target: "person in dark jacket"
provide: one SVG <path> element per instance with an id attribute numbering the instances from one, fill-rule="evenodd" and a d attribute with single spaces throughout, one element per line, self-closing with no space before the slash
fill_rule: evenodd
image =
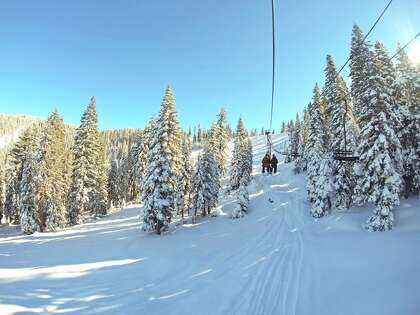
<path id="1" fill-rule="evenodd" d="M 278 160 L 276 156 L 275 155 L 274 153 L 271 159 L 271 169 L 274 173 L 275 175 L 277 171 Z"/>
<path id="2" fill-rule="evenodd" d="M 268 173 L 271 173 L 271 159 L 269 154 L 267 153 L 262 160 L 262 173 L 265 173 L 266 169 Z"/>

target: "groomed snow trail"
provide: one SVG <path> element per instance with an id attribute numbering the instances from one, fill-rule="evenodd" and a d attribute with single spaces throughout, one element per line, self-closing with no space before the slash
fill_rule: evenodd
<path id="1" fill-rule="evenodd" d="M 299 277 L 301 270 L 303 251 L 301 231 L 303 224 L 300 211 L 295 211 L 303 204 L 302 195 L 295 192 L 301 189 L 296 178 L 292 176 L 290 165 L 283 165 L 283 157 L 277 154 L 280 161 L 279 173 L 274 175 L 261 175 L 260 162 L 265 152 L 265 140 L 260 138 L 258 143 L 254 143 L 254 179 L 251 189 L 257 197 L 251 199 L 251 211 L 259 211 L 255 229 L 260 231 L 255 235 L 257 242 L 254 246 L 248 246 L 249 256 L 254 256 L 258 252 L 260 257 L 252 264 L 246 267 L 248 271 L 246 283 L 243 284 L 243 288 L 234 301 L 224 313 L 237 314 L 296 314 L 299 286 Z M 286 139 L 282 137 L 274 137 L 274 147 L 281 151 Z"/>
<path id="2" fill-rule="evenodd" d="M 14 227 L 0 227 L 0 315 L 19 314 L 147 314 L 214 315 L 221 314 L 324 315 L 419 314 L 420 306 L 417 293 L 420 288 L 418 245 L 420 241 L 420 202 L 413 200 L 404 201 L 396 215 L 400 228 L 388 233 L 366 233 L 359 228 L 371 212 L 359 208 L 345 213 L 336 213 L 316 222 L 309 215 L 304 177 L 292 175 L 292 165 L 280 163 L 278 175 L 261 176 L 260 163 L 266 148 L 265 137 L 254 137 L 253 141 L 254 153 L 254 179 L 249 188 L 251 201 L 249 214 L 245 218 L 233 220 L 228 217 L 236 200 L 228 196 L 221 199 L 220 216 L 205 218 L 193 225 L 178 226 L 165 235 L 160 236 L 141 233 L 137 207 L 129 207 L 100 220 L 55 233 L 47 233 L 22 236 Z M 273 139 L 275 146 L 281 149 L 287 138 L 282 135 L 275 135 Z"/>

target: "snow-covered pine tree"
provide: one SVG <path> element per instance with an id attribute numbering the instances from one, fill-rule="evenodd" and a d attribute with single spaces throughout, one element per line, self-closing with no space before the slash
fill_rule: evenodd
<path id="1" fill-rule="evenodd" d="M 296 148 L 295 142 L 294 144 L 295 136 L 295 131 L 294 127 L 290 124 L 289 123 L 288 132 L 288 140 L 286 153 L 287 153 L 284 160 L 285 163 L 290 163 L 292 160 L 292 151 L 295 146 Z"/>
<path id="2" fill-rule="evenodd" d="M 363 119 L 362 114 L 363 108 L 367 102 L 366 98 L 368 95 L 368 88 L 366 80 L 368 76 L 367 70 L 368 68 L 368 62 L 371 58 L 370 43 L 364 39 L 365 35 L 360 27 L 356 25 L 353 26 L 352 34 L 350 58 L 350 67 L 351 89 L 351 95 L 353 102 L 353 107 L 354 115 L 360 127 L 363 128 L 368 122 Z"/>
<path id="3" fill-rule="evenodd" d="M 206 177 L 205 170 L 203 155 L 199 154 L 197 162 L 195 172 L 192 178 L 192 185 L 191 190 L 192 196 L 190 210 L 190 214 L 192 218 L 192 222 L 194 223 L 197 215 L 200 211 L 204 211 L 201 209 L 205 209 L 205 197 L 204 197 Z"/>
<path id="4" fill-rule="evenodd" d="M 251 140 L 248 136 L 247 138 L 244 149 L 243 154 L 242 161 L 242 169 L 243 173 L 242 175 L 240 184 L 242 182 L 247 185 L 251 182 L 252 177 L 253 163 L 253 149 Z"/>
<path id="5" fill-rule="evenodd" d="M 344 80 L 338 75 L 333 57 L 327 54 L 327 65 L 325 71 L 326 78 L 325 87 L 325 92 L 330 110 L 330 117 L 328 130 L 330 134 L 329 139 L 329 147 L 332 151 L 355 150 L 355 128 L 352 120 L 350 116 L 351 108 L 351 100 Z M 335 196 L 336 194 L 335 205 L 338 208 L 349 208 L 351 204 L 353 187 L 352 172 L 352 166 L 349 162 L 337 161 L 333 161 L 332 166 L 332 170 L 333 174 L 332 183 L 335 189 Z"/>
<path id="6" fill-rule="evenodd" d="M 404 194 L 406 198 L 411 193 L 416 194 L 420 194 L 420 103 L 420 72 L 416 70 L 415 66 L 411 64 L 405 51 L 398 47 L 398 62 L 396 66 L 397 79 L 395 91 L 396 93 L 395 97 L 401 109 L 401 118 L 403 127 L 399 129 L 398 133 L 402 147 L 403 165 L 404 171 L 403 175 L 404 187 Z"/>
<path id="7" fill-rule="evenodd" d="M 285 133 L 286 127 L 286 125 L 284 121 L 282 123 L 280 132 L 283 133 Z"/>
<path id="8" fill-rule="evenodd" d="M 238 190 L 237 191 L 237 204 L 232 214 L 232 218 L 240 218 L 244 216 L 248 209 L 249 203 L 249 195 L 247 187 L 251 181 L 252 177 L 253 159 L 253 152 L 251 139 L 248 137 L 246 144 L 243 151 L 242 158 L 242 169 L 243 171 Z"/>
<path id="9" fill-rule="evenodd" d="M 142 196 L 145 179 L 146 171 L 148 167 L 148 157 L 149 145 L 153 137 L 153 133 L 156 128 L 156 118 L 152 117 L 146 127 L 141 134 L 140 141 L 137 148 L 138 149 L 137 160 L 135 167 L 136 171 L 135 172 L 136 174 L 137 184 L 141 193 L 140 192 L 140 197 Z"/>
<path id="10" fill-rule="evenodd" d="M 322 107 L 323 119 L 326 137 L 327 145 L 330 141 L 330 137 L 332 132 L 333 132 L 331 124 L 332 117 L 333 105 L 337 101 L 335 98 L 337 94 L 337 75 L 336 66 L 334 61 L 331 55 L 326 55 L 326 68 L 324 69 L 325 77 L 325 83 L 323 89 Z"/>
<path id="11" fill-rule="evenodd" d="M 243 121 L 241 116 L 238 122 L 235 136 L 234 145 L 233 155 L 231 160 L 230 181 L 230 190 L 235 190 L 239 188 L 241 178 L 243 175 L 243 166 L 242 166 L 244 151 L 247 145 L 248 137 L 247 133 L 244 127 Z"/>
<path id="12" fill-rule="evenodd" d="M 216 159 L 219 164 L 219 168 L 222 175 L 225 175 L 227 171 L 227 156 L 226 151 L 229 138 L 229 134 L 225 109 L 221 108 L 220 112 L 215 125 L 215 129 L 213 135 L 215 143 L 216 155 Z"/>
<path id="13" fill-rule="evenodd" d="M 125 205 L 133 200 L 134 196 L 134 189 L 133 185 L 134 181 L 133 182 L 134 177 L 132 173 L 133 171 L 133 162 L 132 155 L 133 151 L 131 148 L 127 154 L 127 155 L 122 158 L 121 163 L 120 172 L 119 176 L 120 176 L 119 180 L 121 187 L 121 192 L 123 196 L 123 204 Z"/>
<path id="14" fill-rule="evenodd" d="M 142 171 L 136 168 L 144 166 L 139 162 L 140 154 L 143 154 L 143 159 L 145 159 L 144 155 L 147 153 L 143 152 L 142 151 L 143 142 L 139 139 L 136 144 L 132 146 L 129 150 L 127 154 L 122 160 L 121 166 L 120 181 L 120 185 L 122 185 L 122 189 L 121 191 L 124 195 L 124 203 L 139 202 L 141 192 L 140 185 L 139 177 L 143 178 L 142 173 L 144 171 L 144 167 Z"/>
<path id="15" fill-rule="evenodd" d="M 304 162 L 303 164 L 304 159 L 303 154 L 304 156 L 304 139 L 303 141 L 304 135 L 304 121 L 301 121 L 298 113 L 297 112 L 296 116 L 294 140 L 294 162 L 293 173 L 298 174 L 304 170 Z M 304 114 L 306 110 L 307 109 L 304 109 Z"/>
<path id="16" fill-rule="evenodd" d="M 91 99 L 92 102 L 88 106 L 81 118 L 81 123 L 77 129 L 74 142 L 73 152 L 74 156 L 73 163 L 72 182 L 70 187 L 69 202 L 69 216 L 68 220 L 70 225 L 75 225 L 83 222 L 85 214 L 89 212 L 88 201 L 88 193 L 90 189 L 89 184 L 89 173 L 88 169 L 92 166 L 91 159 L 88 154 L 92 154 L 91 149 L 87 147 L 91 145 L 88 140 L 88 134 L 94 127 L 96 121 L 92 121 L 93 101 L 95 99 Z"/>
<path id="17" fill-rule="evenodd" d="M 299 143 L 301 140 L 301 134 L 302 124 L 300 118 L 299 113 L 296 113 L 296 117 L 294 127 L 295 127 L 294 144 L 293 152 L 297 154 Z"/>
<path id="18" fill-rule="evenodd" d="M 394 100 L 390 106 L 390 111 L 388 115 L 392 127 L 398 136 L 400 130 L 405 127 L 402 123 L 404 116 L 408 116 L 408 111 L 406 107 L 398 86 L 397 81 L 395 68 L 392 62 L 389 57 L 388 53 L 385 47 L 382 43 L 378 42 L 375 45 L 375 60 L 381 64 L 382 74 L 386 81 L 388 87 L 388 91 L 394 99 Z"/>
<path id="19" fill-rule="evenodd" d="M 143 187 L 144 175 L 146 169 L 147 161 L 148 144 L 151 138 L 149 135 L 153 122 L 153 118 L 144 130 L 135 134 L 131 143 L 127 143 L 127 148 L 121 151 L 125 151 L 121 156 L 117 157 L 117 156 L 112 160 L 110 170 L 108 173 L 108 191 L 109 205 L 113 207 L 119 207 L 123 206 L 127 203 L 136 203 L 140 202 Z"/>
<path id="20" fill-rule="evenodd" d="M 5 188 L 4 177 L 4 171 L 3 166 L 0 166 L 0 224 L 2 223 L 4 207 Z"/>
<path id="21" fill-rule="evenodd" d="M 136 159 L 134 167 L 134 171 L 136 183 L 136 186 L 138 190 L 139 194 L 139 199 L 141 195 L 143 190 L 143 182 L 147 165 L 147 160 L 148 144 L 146 134 L 144 130 L 140 137 L 139 141 L 136 147 L 137 152 L 136 155 Z"/>
<path id="22" fill-rule="evenodd" d="M 300 143 L 301 125 L 301 124 L 298 112 L 296 115 L 296 119 L 293 125 L 294 126 L 289 129 L 288 136 L 289 140 L 288 143 L 287 152 L 288 154 L 285 159 L 285 162 L 288 163 L 296 159 L 297 158 L 299 143 Z"/>
<path id="23" fill-rule="evenodd" d="M 38 171 L 36 175 L 36 182 L 40 185 L 39 190 L 38 203 L 40 226 L 42 231 L 54 231 L 65 226 L 67 221 L 66 214 L 66 201 L 68 190 L 68 181 L 65 175 L 69 156 L 65 142 L 65 126 L 63 120 L 57 111 L 54 111 L 47 121 L 43 132 L 37 159 L 38 167 Z"/>
<path id="24" fill-rule="evenodd" d="M 6 222 L 17 224 L 20 222 L 20 213 L 19 209 L 20 203 L 20 183 L 22 179 L 23 168 L 25 161 L 26 153 L 28 146 L 33 138 L 34 133 L 38 131 L 36 127 L 26 129 L 22 135 L 13 147 L 8 155 L 8 162 L 5 179 L 6 185 L 4 207 L 4 215 Z"/>
<path id="25" fill-rule="evenodd" d="M 375 53 L 369 61 L 367 82 L 369 90 L 367 101 L 361 112 L 361 118 L 367 122 L 362 128 L 360 135 L 360 139 L 357 150 L 359 159 L 354 168 L 356 177 L 355 198 L 356 203 L 373 202 L 376 206 L 373 216 L 368 220 L 366 228 L 371 231 L 383 231 L 392 229 L 394 220 L 392 210 L 394 206 L 399 204 L 399 195 L 401 187 L 401 172 L 402 166 L 401 145 L 393 127 L 393 115 L 394 101 L 391 84 L 387 76 L 389 74 L 388 63 L 383 61 L 387 56 L 382 44 L 378 43 L 375 46 Z"/>
<path id="26" fill-rule="evenodd" d="M 315 84 L 313 101 L 310 107 L 310 118 L 306 148 L 308 161 L 307 168 L 307 176 L 308 198 L 313 204 L 311 211 L 312 216 L 317 218 L 325 216 L 330 208 L 331 204 L 329 195 L 331 191 L 330 174 L 331 176 L 331 161 L 325 146 L 325 132 L 322 119 L 320 91 L 318 85 Z"/>
<path id="27" fill-rule="evenodd" d="M 207 189 L 207 193 L 205 193 L 206 206 L 207 210 L 207 214 L 209 214 L 213 208 L 217 206 L 217 204 L 221 187 L 221 177 L 220 164 L 215 153 L 216 151 L 214 147 L 212 147 L 211 143 L 208 139 L 207 141 L 203 156 L 205 167 L 205 171 L 207 176 L 208 182 L 206 183 Z"/>
<path id="28" fill-rule="evenodd" d="M 288 129 L 287 127 L 288 130 L 286 131 L 290 131 L 289 130 L 294 128 L 294 123 L 293 119 L 291 119 L 288 124 Z"/>
<path id="29" fill-rule="evenodd" d="M 298 150 L 299 157 L 295 164 L 297 165 L 296 168 L 298 168 L 302 171 L 306 171 L 307 169 L 307 161 L 308 161 L 306 145 L 307 145 L 309 132 L 310 118 L 310 113 L 311 103 L 309 103 L 304 109 L 303 122 L 301 125 L 301 144 Z"/>
<path id="30" fill-rule="evenodd" d="M 161 107 L 159 115 L 155 121 L 156 125 L 152 132 L 152 136 L 149 143 L 148 162 L 143 189 L 142 197 L 144 204 L 142 210 L 141 217 L 143 224 L 143 230 L 148 231 L 154 231 L 159 234 L 169 226 L 176 208 L 177 181 L 179 175 L 181 156 L 181 151 L 180 130 L 175 108 L 175 99 L 173 95 L 172 89 L 168 86 Z"/>
<path id="31" fill-rule="evenodd" d="M 203 141 L 203 134 L 202 129 L 200 125 L 201 124 L 198 124 L 197 131 L 197 142 L 200 143 Z"/>
<path id="32" fill-rule="evenodd" d="M 81 119 L 81 125 L 77 128 L 74 141 L 73 154 L 74 154 L 73 165 L 72 180 L 69 197 L 69 224 L 74 225 L 83 222 L 84 218 L 89 215 L 100 214 L 106 213 L 106 178 L 103 154 L 103 146 L 100 141 L 97 126 L 96 99 L 92 97 L 90 102 Z"/>
<path id="33" fill-rule="evenodd" d="M 190 138 L 186 133 L 183 138 L 182 145 L 182 160 L 183 164 L 178 181 L 177 207 L 178 213 L 183 219 L 186 212 L 190 207 L 191 180 L 193 171 L 193 167 L 191 159 L 192 147 L 192 143 Z"/>
<path id="34" fill-rule="evenodd" d="M 245 182 L 244 178 L 242 178 L 240 184 L 239 188 L 237 191 L 237 203 L 232 213 L 232 218 L 240 218 L 244 217 L 247 213 L 249 205 L 249 193 L 247 188 L 249 184 Z"/>
<path id="35" fill-rule="evenodd" d="M 210 146 L 207 144 L 204 149 L 204 153 L 199 157 L 196 171 L 192 180 L 192 192 L 193 194 L 190 212 L 194 222 L 198 212 L 203 216 L 208 215 L 217 204 L 220 188 L 220 173 L 217 161 Z"/>
<path id="36" fill-rule="evenodd" d="M 117 160 L 113 160 L 111 163 L 110 169 L 108 175 L 108 208 L 120 207 L 122 204 L 122 199 L 120 191 L 119 174 L 120 170 L 119 169 L 119 163 Z"/>
<path id="37" fill-rule="evenodd" d="M 42 192 L 43 186 L 39 179 L 39 163 L 38 159 L 39 151 L 39 136 L 35 130 L 30 135 L 29 141 L 25 153 L 22 174 L 22 178 L 20 182 L 19 198 L 20 226 L 23 233 L 27 234 L 31 234 L 37 231 L 42 231 L 42 222 L 41 224 L 42 212 L 39 208 L 40 193 Z"/>
<path id="38" fill-rule="evenodd" d="M 106 158 L 105 153 L 105 145 L 98 136 L 97 148 L 96 152 L 97 154 L 97 158 L 95 167 L 97 176 L 94 188 L 93 198 L 92 199 L 94 203 L 93 208 L 93 214 L 96 216 L 102 216 L 106 215 L 108 211 L 107 188 Z"/>

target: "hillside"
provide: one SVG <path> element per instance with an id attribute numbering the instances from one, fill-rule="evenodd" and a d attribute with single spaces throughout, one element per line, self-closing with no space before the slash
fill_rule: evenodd
<path id="1" fill-rule="evenodd" d="M 0 167 L 4 162 L 7 151 L 13 143 L 17 141 L 19 137 L 23 132 L 26 128 L 36 123 L 39 123 L 43 121 L 43 119 L 37 117 L 21 115 L 14 115 L 0 114 Z"/>
<path id="2" fill-rule="evenodd" d="M 55 233 L 38 233 L 25 237 L 14 227 L 0 228 L 0 311 L 2 315 L 19 314 L 253 314 L 372 315 L 417 314 L 420 307 L 418 296 L 420 286 L 418 245 L 420 241 L 420 203 L 418 199 L 405 199 L 395 212 L 398 227 L 386 233 L 367 233 L 361 227 L 372 211 L 367 208 L 354 208 L 348 211 L 336 212 L 323 219 L 315 220 L 310 216 L 304 176 L 292 174 L 292 165 L 281 162 L 278 175 L 261 176 L 259 164 L 265 149 L 265 137 L 254 137 L 254 178 L 250 188 L 251 208 L 248 216 L 237 221 L 229 218 L 235 200 L 230 197 L 221 198 L 218 216 L 204 219 L 195 224 L 175 225 L 167 235 L 146 234 L 140 230 L 139 208 L 135 206 L 119 210 L 102 219 Z M 273 142 L 278 148 L 283 146 L 287 137 L 276 135 Z"/>
<path id="3" fill-rule="evenodd" d="M 26 128 L 34 124 L 39 124 L 43 122 L 43 118 L 21 115 L 12 115 L 0 114 L 0 168 L 4 165 L 6 156 L 8 151 L 11 147 L 19 138 Z M 114 159 L 121 159 L 126 155 L 138 136 L 141 129 L 115 129 L 113 130 L 105 130 L 101 132 L 103 143 L 105 144 L 106 148 L 105 152 L 108 160 L 111 161 Z M 72 144 L 75 132 L 76 126 L 67 124 L 66 126 L 67 130 L 66 141 L 70 147 Z"/>

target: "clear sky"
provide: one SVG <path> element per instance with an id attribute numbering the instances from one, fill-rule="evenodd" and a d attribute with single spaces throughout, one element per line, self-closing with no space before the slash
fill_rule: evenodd
<path id="1" fill-rule="evenodd" d="M 0 112 L 47 117 L 54 108 L 58 108 L 68 123 L 78 124 L 83 110 L 92 95 L 96 95 L 100 129 L 132 127 L 143 127 L 151 115 L 158 111 L 166 84 L 171 84 L 174 88 L 180 120 L 183 127 L 195 125 L 209 126 L 221 106 L 225 106 L 230 121 L 234 126 L 241 112 L 248 128 L 268 127 L 271 85 L 271 0 L 74 0 L 68 1 L 46 0 L 0 0 Z M 389 0 L 276 0 L 277 36 L 277 74 L 274 126 L 279 128 L 280 122 L 291 118 L 310 101 L 312 88 L 316 81 L 322 82 L 326 53 L 332 53 L 338 65 L 342 64 L 349 55 L 352 24 L 357 22 L 366 32 Z M 405 43 L 420 30 L 420 0 L 394 0 L 385 16 L 369 38 L 382 41 L 393 53 L 398 42 Z"/>

